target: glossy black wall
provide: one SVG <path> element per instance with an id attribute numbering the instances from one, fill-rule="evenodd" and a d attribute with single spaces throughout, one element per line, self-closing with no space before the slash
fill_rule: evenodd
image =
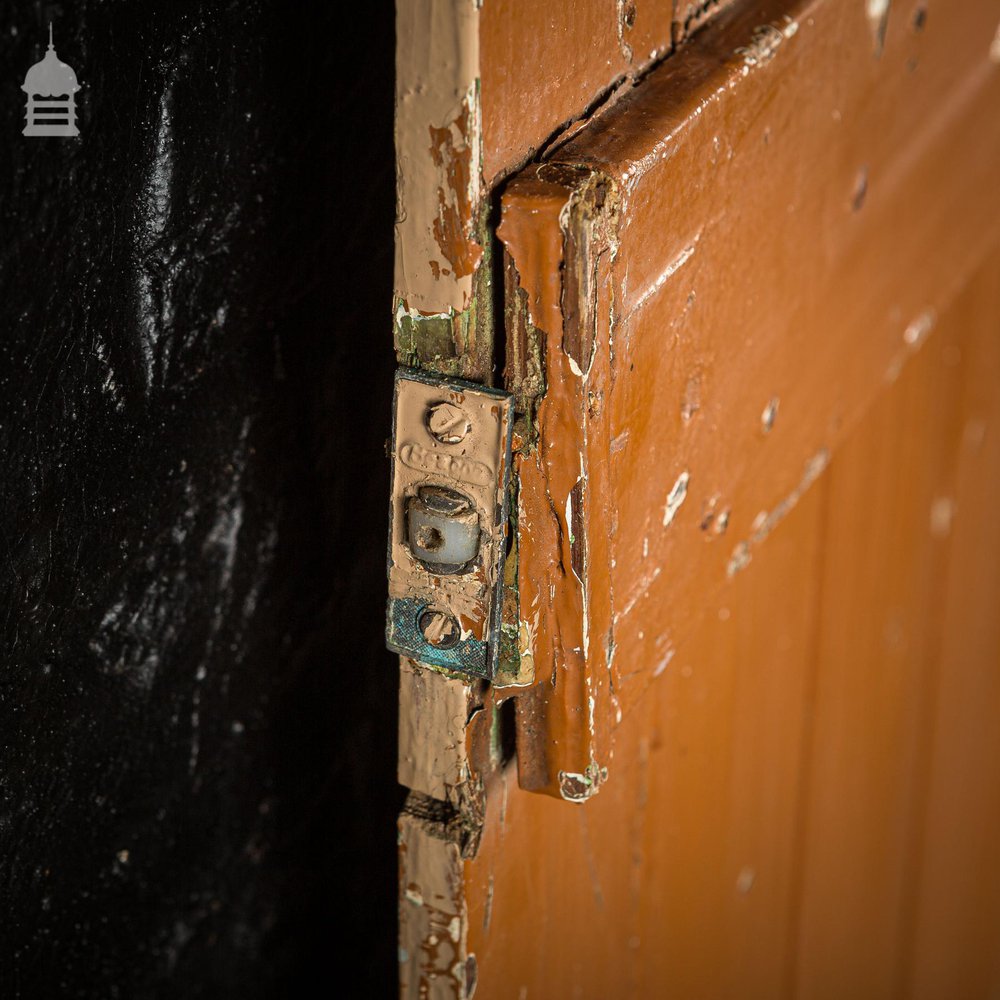
<path id="1" fill-rule="evenodd" d="M 3 625 L 0 704 L 0 986 L 3 997 L 163 997 L 390 996 L 395 983 L 395 665 L 382 648 L 386 474 L 384 459 L 392 365 L 390 322 L 393 193 L 391 1 L 364 4 L 93 0 L 59 3 L 0 3 L 0 472 L 0 613 Z M 23 73 L 42 55 L 51 18 L 58 54 L 79 76 L 79 139 L 24 138 Z"/>

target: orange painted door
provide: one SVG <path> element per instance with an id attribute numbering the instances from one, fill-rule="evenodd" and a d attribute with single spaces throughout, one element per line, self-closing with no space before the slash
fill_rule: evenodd
<path id="1" fill-rule="evenodd" d="M 499 581 L 495 669 L 487 679 L 406 657 L 401 660 L 400 779 L 411 791 L 400 824 L 400 960 L 402 996 L 495 998 L 988 998 L 1000 995 L 1000 346 L 1000 4 L 815 0 L 717 4 L 559 3 L 529 13 L 499 0 L 470 6 L 454 0 L 429 21 L 414 7 L 401 7 L 399 110 L 401 209 L 397 240 L 396 343 L 402 364 L 507 391 L 514 407 L 507 557 Z M 446 65 L 410 50 L 422 31 L 455 57 Z"/>

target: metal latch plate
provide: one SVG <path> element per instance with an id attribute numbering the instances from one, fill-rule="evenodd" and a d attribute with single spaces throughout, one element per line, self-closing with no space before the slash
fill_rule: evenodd
<path id="1" fill-rule="evenodd" d="M 502 569 L 506 546 L 508 488 L 510 472 L 512 400 L 507 393 L 470 383 L 400 368 L 395 379 L 388 579 L 387 644 L 390 649 L 415 660 L 490 679 L 495 674 L 500 631 Z"/>

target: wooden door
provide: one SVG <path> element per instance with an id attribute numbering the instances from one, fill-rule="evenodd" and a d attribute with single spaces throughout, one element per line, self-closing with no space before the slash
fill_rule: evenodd
<path id="1" fill-rule="evenodd" d="M 706 4 L 597 2 L 534 5 L 400 4 L 397 103 L 400 173 L 395 341 L 402 364 L 504 388 L 515 406 L 511 513 L 493 682 L 401 660 L 400 780 L 412 790 L 400 822 L 400 965 L 403 996 L 516 998 L 997 997 L 1000 986 L 1000 436 L 1000 4 L 823 0 Z"/>

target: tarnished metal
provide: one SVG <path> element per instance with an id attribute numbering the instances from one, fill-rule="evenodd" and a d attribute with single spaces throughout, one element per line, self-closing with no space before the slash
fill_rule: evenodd
<path id="1" fill-rule="evenodd" d="M 392 486 L 388 564 L 389 598 L 387 617 L 387 646 L 396 652 L 425 663 L 490 679 L 495 674 L 500 632 L 502 568 L 506 547 L 508 481 L 510 473 L 512 398 L 502 391 L 402 368 L 397 372 L 392 447 Z"/>

